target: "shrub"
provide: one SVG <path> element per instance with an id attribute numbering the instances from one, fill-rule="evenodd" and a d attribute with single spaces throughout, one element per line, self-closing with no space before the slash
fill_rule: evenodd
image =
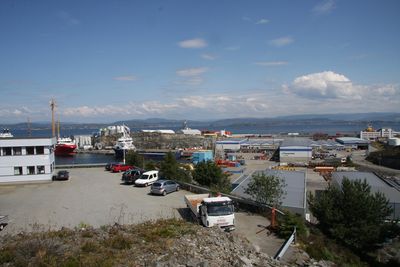
<path id="1" fill-rule="evenodd" d="M 296 227 L 296 231 L 297 237 L 305 237 L 307 230 L 304 220 L 301 215 L 292 213 L 287 211 L 285 211 L 285 215 L 279 217 L 278 222 L 279 222 L 279 226 L 277 232 L 278 236 L 282 238 L 287 239 L 292 233 L 294 229 L 294 227 Z"/>
<path id="2" fill-rule="evenodd" d="M 123 249 L 128 249 L 131 247 L 132 243 L 132 241 L 128 238 L 121 234 L 117 234 L 117 235 L 111 237 L 105 240 L 105 246 L 110 247 L 114 249 L 125 250 Z"/>

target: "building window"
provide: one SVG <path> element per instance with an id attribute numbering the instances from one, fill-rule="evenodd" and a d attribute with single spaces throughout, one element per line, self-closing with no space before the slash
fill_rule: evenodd
<path id="1" fill-rule="evenodd" d="M 3 150 L 3 155 L 6 156 L 11 156 L 12 155 L 12 151 L 11 147 L 4 147 Z"/>
<path id="2" fill-rule="evenodd" d="M 35 166 L 28 166 L 27 169 L 28 173 L 26 174 L 30 175 L 34 175 L 35 173 Z"/>
<path id="3" fill-rule="evenodd" d="M 41 165 L 42 166 L 37 166 L 37 173 L 40 174 L 45 174 L 45 166 Z"/>
<path id="4" fill-rule="evenodd" d="M 34 155 L 35 153 L 35 147 L 31 146 L 27 147 L 26 148 L 26 154 L 29 155 Z"/>
<path id="5" fill-rule="evenodd" d="M 37 146 L 36 149 L 36 154 L 44 154 L 44 147 L 42 146 Z"/>
<path id="6" fill-rule="evenodd" d="M 18 166 L 20 167 L 14 167 L 14 175 L 22 175 L 22 167 Z"/>
<path id="7" fill-rule="evenodd" d="M 20 147 L 13 147 L 13 155 L 22 155 L 22 148 Z"/>

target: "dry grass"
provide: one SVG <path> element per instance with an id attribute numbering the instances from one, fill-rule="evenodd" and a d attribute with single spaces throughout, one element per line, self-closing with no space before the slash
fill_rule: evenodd
<path id="1" fill-rule="evenodd" d="M 58 231 L 47 231 L 35 233 L 24 233 L 14 236 L 3 237 L 0 247 L 0 265 L 19 266 L 113 266 L 117 265 L 134 266 L 136 261 L 143 251 L 155 253 L 160 253 L 173 244 L 175 238 L 196 233 L 196 226 L 181 220 L 175 219 L 167 219 L 148 222 L 137 225 L 123 225 L 103 226 L 98 229 L 94 229 L 89 226 L 83 228 L 77 227 L 73 230 L 64 228 Z"/>

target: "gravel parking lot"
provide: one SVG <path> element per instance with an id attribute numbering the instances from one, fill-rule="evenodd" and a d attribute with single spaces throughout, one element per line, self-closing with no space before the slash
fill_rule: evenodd
<path id="1" fill-rule="evenodd" d="M 163 196 L 154 196 L 149 194 L 150 188 L 142 188 L 121 184 L 121 173 L 110 173 L 102 168 L 79 168 L 70 170 L 70 181 L 56 181 L 49 183 L 17 185 L 0 185 L 0 215 L 9 215 L 10 224 L 1 231 L 0 235 L 17 233 L 21 231 L 29 231 L 53 229 L 64 227 L 72 228 L 86 224 L 96 227 L 103 225 L 116 223 L 123 224 L 139 223 L 152 219 L 175 217 L 179 218 L 186 217 L 190 214 L 183 199 L 184 195 L 193 193 L 182 190 Z M 258 215 L 241 212 L 236 213 L 237 233 L 245 237 L 262 251 L 273 256 L 284 241 L 272 235 L 267 235 L 268 231 L 257 232 L 269 223 L 267 219 Z M 291 258 L 291 249 L 285 258 Z"/>
<path id="2" fill-rule="evenodd" d="M 121 184 L 121 173 L 110 173 L 101 168 L 84 168 L 80 169 L 70 169 L 70 181 L 56 181 L 51 183 L 4 186 L 0 186 L 0 214 L 8 214 L 11 222 L 1 233 L 14 233 L 21 230 L 29 231 L 39 226 L 54 229 L 64 226 L 72 227 L 85 223 L 96 227 L 107 224 L 120 223 L 136 223 L 151 219 L 163 217 L 180 217 L 179 211 L 186 207 L 182 197 L 189 192 L 183 191 L 171 193 L 164 197 L 149 195 L 149 188 L 139 188 Z"/>

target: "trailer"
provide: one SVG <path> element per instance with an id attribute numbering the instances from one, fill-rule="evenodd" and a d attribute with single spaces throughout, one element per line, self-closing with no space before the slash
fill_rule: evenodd
<path id="1" fill-rule="evenodd" d="M 184 200 L 187 206 L 191 211 L 194 216 L 199 222 L 206 227 L 218 226 L 227 230 L 231 231 L 235 229 L 234 224 L 235 218 L 233 201 L 228 197 L 211 197 L 207 194 L 198 194 L 194 195 L 185 195 Z"/>

